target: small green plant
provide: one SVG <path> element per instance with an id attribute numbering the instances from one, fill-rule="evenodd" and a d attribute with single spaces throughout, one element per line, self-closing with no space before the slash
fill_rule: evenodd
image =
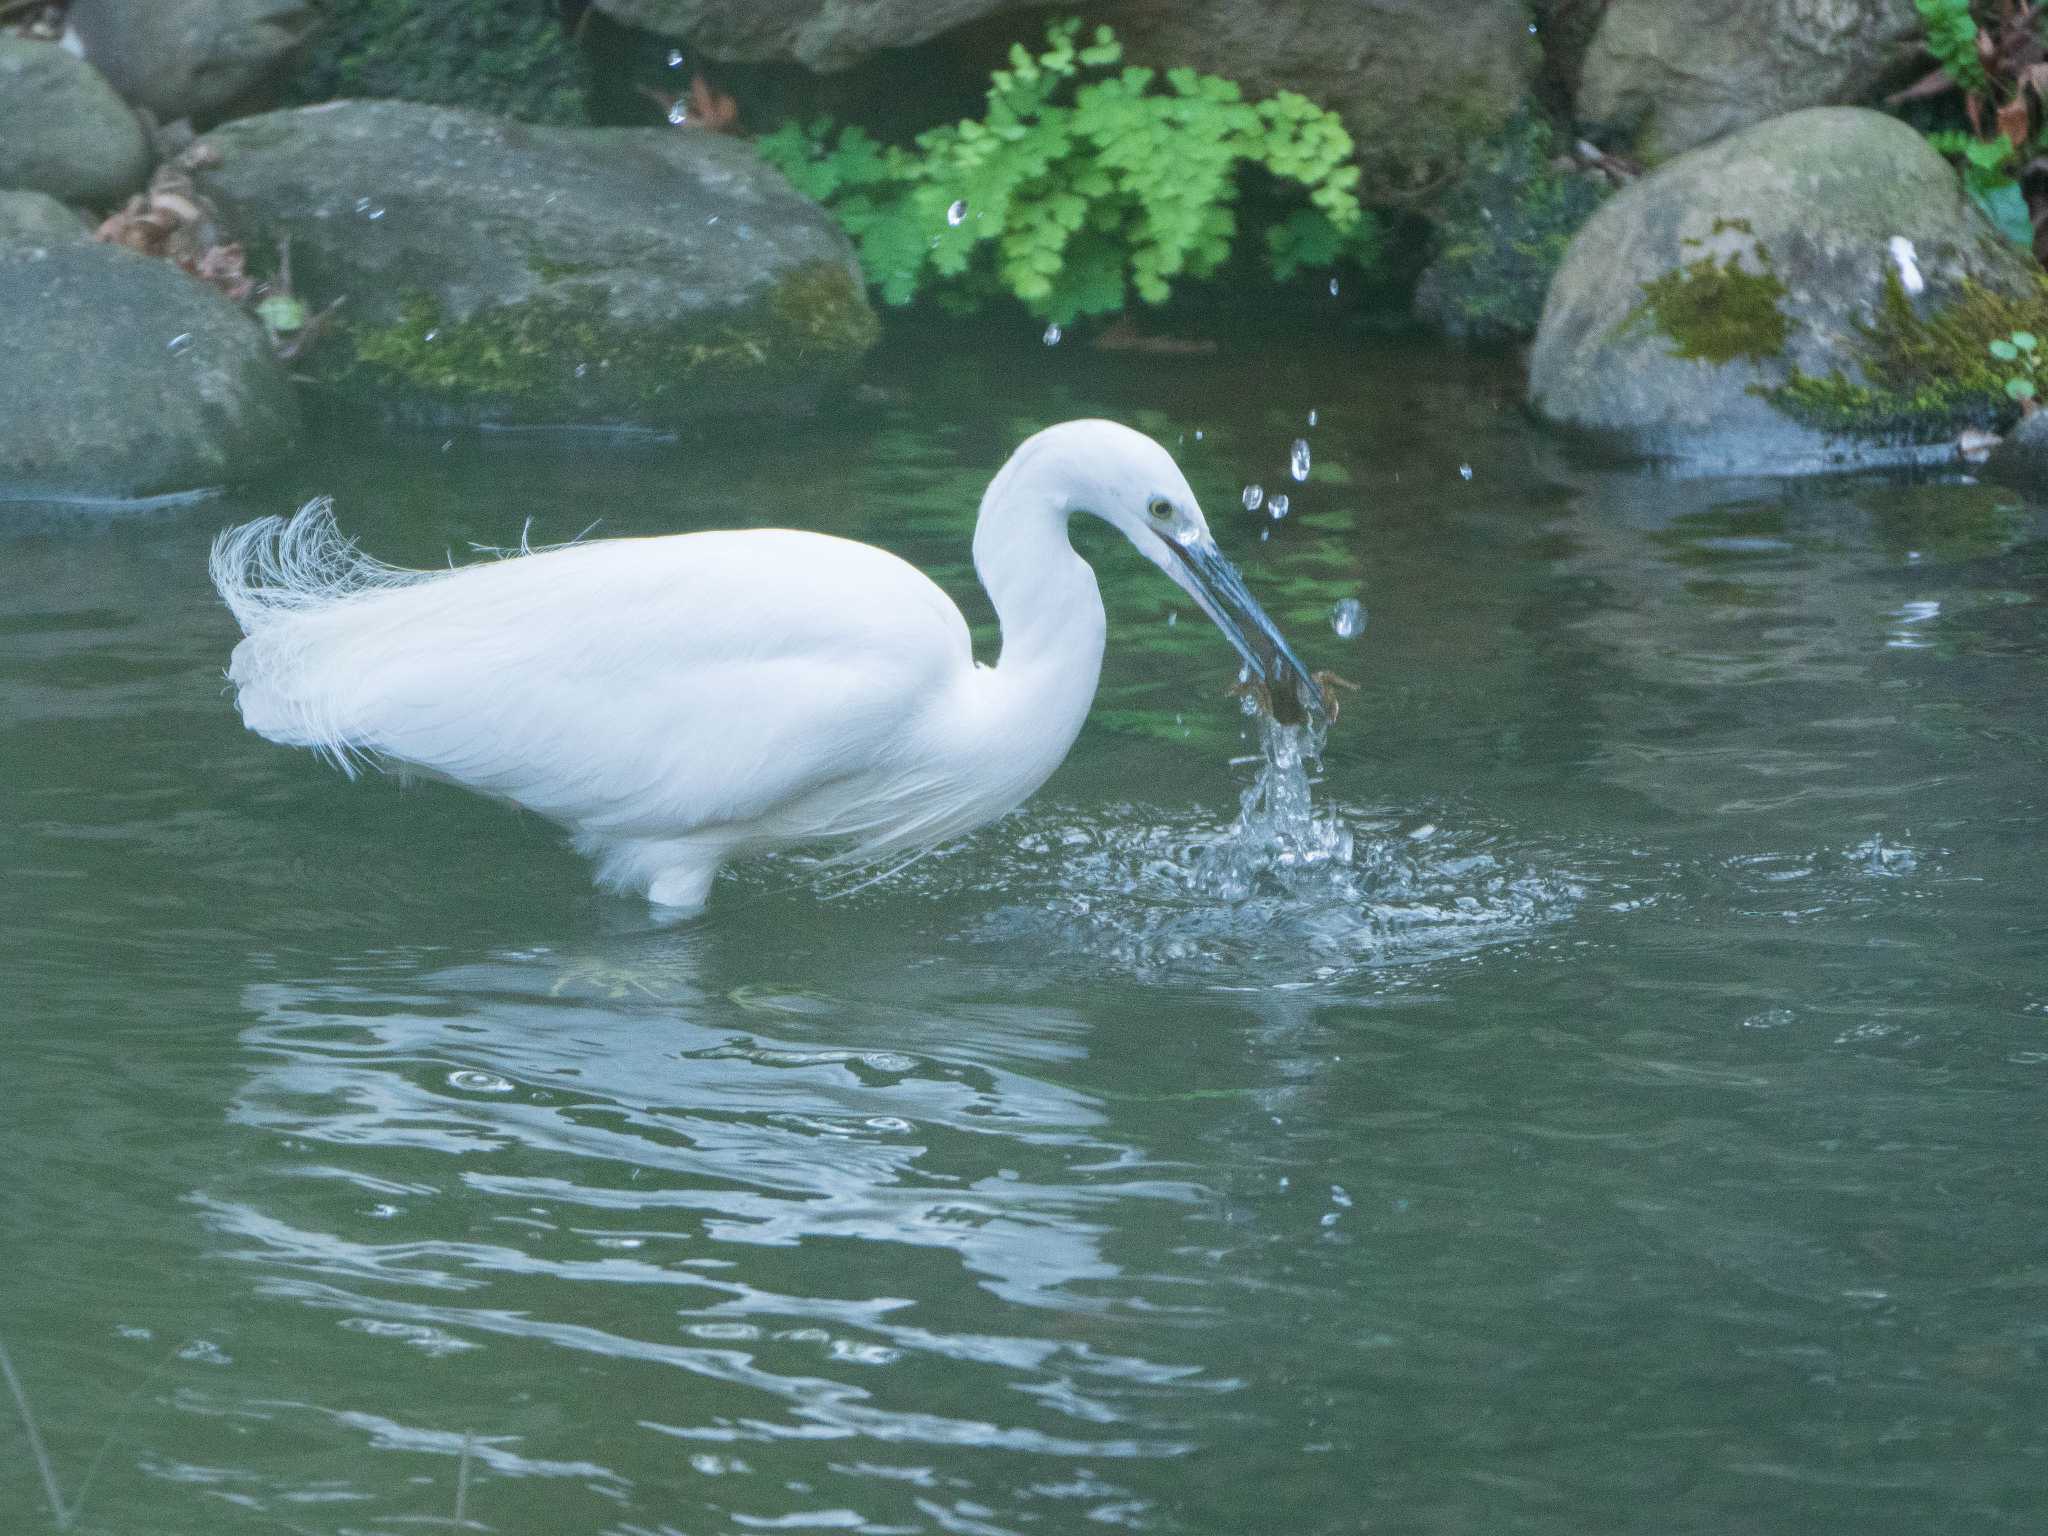
<path id="1" fill-rule="evenodd" d="M 1951 80 L 1964 91 L 1981 97 L 1990 95 L 1991 86 L 1978 51 L 1978 30 L 1971 12 L 1970 0 L 1913 0 L 1925 27 L 1925 43 L 1928 51 Z"/>
<path id="2" fill-rule="evenodd" d="M 1132 290 L 1148 304 L 1166 300 L 1176 279 L 1212 276 L 1228 258 L 1237 235 L 1238 171 L 1249 163 L 1306 190 L 1306 202 L 1264 231 L 1267 260 L 1278 278 L 1345 259 L 1369 265 L 1377 253 L 1377 226 L 1357 201 L 1353 143 L 1336 116 L 1291 91 L 1248 103 L 1236 83 L 1187 69 L 1121 68 L 1121 46 L 1106 26 L 1081 46 L 1078 21 L 1053 23 L 1043 53 L 1012 47 L 1009 66 L 992 76 L 984 117 L 929 129 L 908 149 L 879 143 L 856 127 L 791 123 L 755 144 L 800 190 L 832 210 L 857 244 L 867 275 L 886 301 L 901 306 L 931 289 L 948 304 L 967 308 L 1005 292 L 1053 323 L 1123 309 Z"/>
<path id="3" fill-rule="evenodd" d="M 1929 141 L 1942 153 L 1958 160 L 1967 191 L 2004 235 L 2026 248 L 2035 245 L 2035 223 L 2022 176 L 2025 164 L 2048 143 L 2039 120 L 2048 83 L 2048 54 L 2036 8 L 1974 0 L 1986 14 L 1981 24 L 1970 0 L 1914 0 L 1924 26 L 1923 44 L 1936 66 L 1927 76 L 1889 98 L 1894 105 L 1958 93 L 1967 130 L 1952 128 L 1928 133 Z"/>
<path id="4" fill-rule="evenodd" d="M 2007 375 L 2004 385 L 2005 394 L 2029 412 L 2037 408 L 2042 357 L 2037 337 L 2031 331 L 2015 330 L 2008 335 L 1988 342 L 1987 349 L 1993 358 L 2007 365 Z"/>

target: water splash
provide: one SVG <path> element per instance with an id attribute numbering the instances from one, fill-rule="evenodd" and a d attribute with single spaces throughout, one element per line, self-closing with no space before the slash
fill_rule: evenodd
<path id="1" fill-rule="evenodd" d="M 1189 880 L 1195 890 L 1225 901 L 1241 901 L 1263 890 L 1288 887 L 1292 877 L 1336 863 L 1349 864 L 1354 854 L 1354 839 L 1330 809 L 1318 817 L 1313 803 L 1311 772 L 1318 766 L 1327 727 L 1310 724 L 1288 727 L 1262 712 L 1257 716 L 1261 757 L 1251 785 L 1242 794 L 1238 819 L 1222 836 L 1196 853 Z"/>
<path id="2" fill-rule="evenodd" d="M 1330 617 L 1332 629 L 1339 638 L 1352 639 L 1362 634 L 1367 625 L 1368 615 L 1364 606 L 1357 598 L 1345 598 L 1333 605 Z"/>
<path id="3" fill-rule="evenodd" d="M 1269 499 L 1268 506 L 1269 514 L 1273 520 L 1282 520 L 1288 515 L 1291 506 L 1290 499 L 1286 494 L 1276 494 Z"/>
<path id="4" fill-rule="evenodd" d="M 1264 499 L 1264 488 L 1256 482 L 1244 486 L 1242 493 L 1242 503 L 1246 511 L 1258 511 Z"/>
<path id="5" fill-rule="evenodd" d="M 1042 336 L 1043 344 L 1049 347 L 1058 345 L 1062 338 L 1063 333 L 1061 327 L 1056 323 L 1050 323 L 1046 328 Z"/>
<path id="6" fill-rule="evenodd" d="M 967 203 L 963 200 L 956 200 L 948 208 L 946 214 L 946 223 L 952 227 L 959 227 L 964 221 L 967 215 Z"/>
<path id="7" fill-rule="evenodd" d="M 1311 449 L 1306 439 L 1296 438 L 1292 445 L 1290 461 L 1290 474 L 1295 481 L 1302 482 L 1307 480 L 1311 471 Z"/>

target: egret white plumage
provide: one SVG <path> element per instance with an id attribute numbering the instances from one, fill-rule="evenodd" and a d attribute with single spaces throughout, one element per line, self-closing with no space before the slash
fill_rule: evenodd
<path id="1" fill-rule="evenodd" d="M 873 546 L 807 531 L 745 530 L 589 541 L 434 571 L 399 570 L 368 557 L 338 531 L 327 501 L 224 532 L 212 548 L 211 577 L 244 633 L 228 668 L 246 726 L 268 739 L 325 754 L 351 776 L 366 762 L 447 781 L 526 807 L 559 823 L 598 865 L 599 882 L 684 912 L 701 906 L 722 863 L 751 852 L 836 843 L 843 858 L 871 859 L 939 844 L 1009 812 L 1045 782 L 1077 737 L 1097 685 L 1107 624 L 1093 571 L 1068 542 L 1068 518 L 1084 511 L 1109 522 L 1196 600 L 1242 656 L 1249 678 L 1284 720 L 1323 711 L 1321 691 L 1218 549 L 1188 483 L 1170 455 L 1148 437 L 1110 421 L 1054 425 L 1021 444 L 986 489 L 973 538 L 974 564 L 1002 626 L 998 662 L 977 665 L 960 609 L 915 567 Z"/>

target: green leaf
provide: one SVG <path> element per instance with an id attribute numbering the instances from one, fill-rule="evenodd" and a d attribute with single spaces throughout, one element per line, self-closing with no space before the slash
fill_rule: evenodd
<path id="1" fill-rule="evenodd" d="M 1992 356 L 2003 361 L 2013 361 L 2019 356 L 2019 349 L 2013 341 L 2001 338 L 1988 342 L 1988 349 Z"/>
<path id="2" fill-rule="evenodd" d="M 2034 235 L 2030 212 L 2023 193 L 2016 182 L 2006 177 L 1988 188 L 1973 184 L 1967 187 L 1970 195 L 2001 233 L 2018 245 L 2031 249 Z"/>
<path id="3" fill-rule="evenodd" d="M 2007 380 L 2004 391 L 2015 400 L 2025 400 L 2033 398 L 2036 392 L 2036 386 L 2031 379 L 2017 377 Z"/>
<path id="4" fill-rule="evenodd" d="M 2035 336 L 2030 332 L 2021 330 L 2012 333 L 2010 339 L 2012 345 L 2020 351 L 2030 353 L 2036 350 L 2038 344 Z"/>

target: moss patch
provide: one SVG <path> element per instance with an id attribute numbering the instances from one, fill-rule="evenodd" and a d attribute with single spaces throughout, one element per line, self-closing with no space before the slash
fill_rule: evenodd
<path id="1" fill-rule="evenodd" d="M 329 381 L 348 395 L 371 398 L 403 414 L 476 421 L 663 423 L 735 409 L 792 392 L 846 370 L 874 342 L 879 328 L 849 272 L 837 263 L 819 262 L 795 269 L 746 310 L 718 319 L 686 318 L 658 325 L 613 321 L 606 290 L 594 284 L 569 285 L 534 299 L 450 319 L 430 296 L 406 295 L 396 323 L 346 328 L 353 357 L 330 372 Z"/>
<path id="2" fill-rule="evenodd" d="M 324 20 L 313 38 L 305 65 L 289 87 L 295 102 L 308 103 L 343 97 L 381 97 L 476 109 L 526 121 L 574 125 L 587 122 L 585 67 L 553 7 L 530 0 L 315 0 Z"/>
<path id="3" fill-rule="evenodd" d="M 1435 251 L 1417 297 L 1417 308 L 1449 333 L 1483 340 L 1533 336 L 1549 285 L 1574 234 L 1600 205 L 1605 185 L 1584 175 L 1553 168 L 1553 132 L 1544 120 L 1524 114 L 1475 155 L 1469 169 L 1442 195 Z"/>
<path id="4" fill-rule="evenodd" d="M 2048 331 L 2048 277 L 2016 296 L 2000 293 L 1973 282 L 1964 282 L 1953 298 L 1924 315 L 1917 313 L 1895 274 L 1888 271 L 1875 318 L 1859 327 L 1858 362 L 1867 383 L 1858 383 L 1839 370 L 1822 377 L 1796 372 L 1783 385 L 1754 391 L 1792 418 L 1824 432 L 1920 442 L 1943 441 L 1966 427 L 1997 428 L 2010 424 L 2020 410 L 2003 388 L 2011 370 L 1990 356 L 1987 344 L 2016 330 Z"/>
<path id="5" fill-rule="evenodd" d="M 1779 306 L 1787 291 L 1773 270 L 1767 246 L 1755 241 L 1748 253 L 1732 252 L 1718 260 L 1710 253 L 1642 284 L 1644 299 L 1623 323 L 1624 332 L 1643 322 L 1652 323 L 1672 341 L 1671 355 L 1721 365 L 1742 359 L 1761 363 L 1781 356 L 1789 338 L 1791 322 Z M 1712 233 L 1752 234 L 1746 221 L 1716 219 Z M 1755 271 L 1743 266 L 1745 256 L 1754 263 Z M 1704 242 L 1687 239 L 1686 246 L 1699 246 Z"/>

